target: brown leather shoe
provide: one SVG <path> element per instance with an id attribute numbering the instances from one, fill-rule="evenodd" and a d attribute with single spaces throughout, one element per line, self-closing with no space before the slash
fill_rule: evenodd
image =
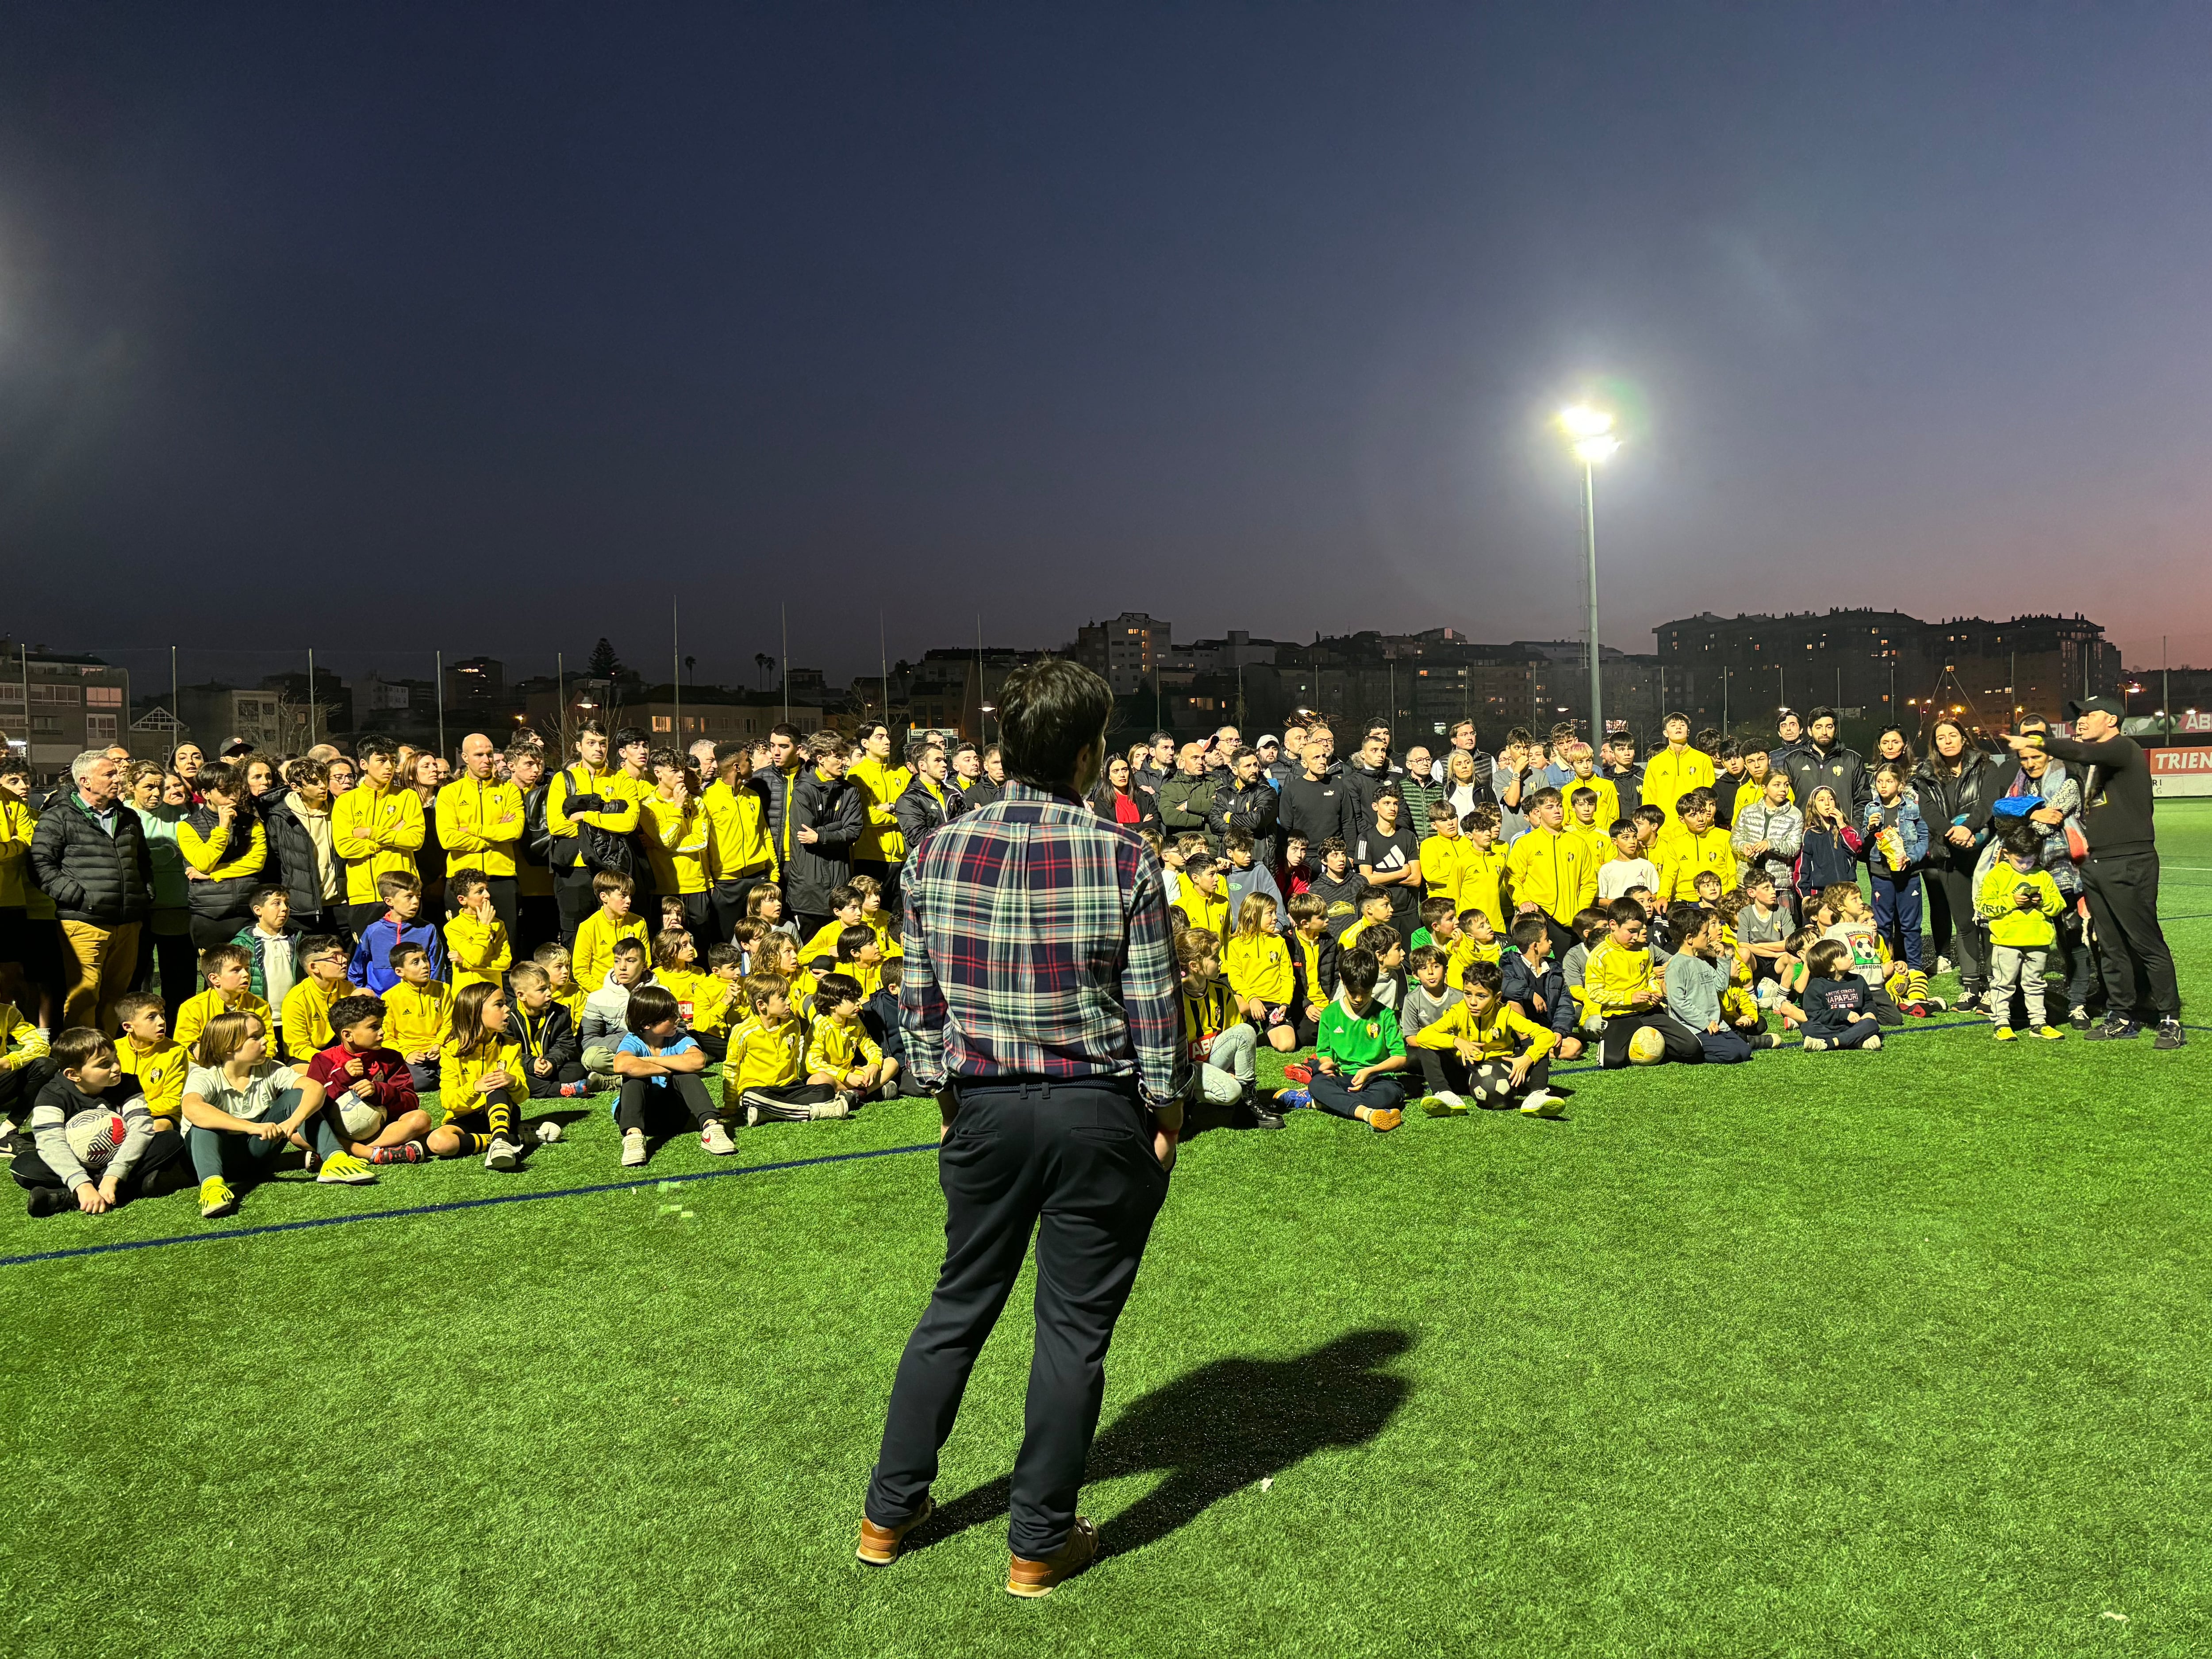
<path id="1" fill-rule="evenodd" d="M 1006 1589 L 1010 1595 L 1026 1599 L 1040 1598 L 1051 1593 L 1060 1583 L 1084 1571 L 1096 1557 L 1099 1539 L 1097 1528 L 1089 1519 L 1078 1516 L 1062 1547 L 1042 1560 L 1012 1555 Z"/>
<path id="2" fill-rule="evenodd" d="M 931 1516 L 934 1510 L 933 1499 L 926 1496 L 921 1506 L 908 1520 L 895 1527 L 881 1527 L 863 1515 L 856 1553 L 857 1559 L 872 1565 L 884 1566 L 895 1561 L 907 1536 Z"/>

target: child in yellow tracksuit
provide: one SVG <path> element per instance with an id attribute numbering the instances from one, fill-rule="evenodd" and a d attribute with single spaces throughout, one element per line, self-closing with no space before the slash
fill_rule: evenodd
<path id="1" fill-rule="evenodd" d="M 114 1048 L 128 1090 L 143 1096 L 149 1113 L 159 1122 L 178 1128 L 182 1123 L 182 1101 L 185 1081 L 192 1063 L 187 1049 L 168 1038 L 166 1010 L 161 996 L 150 993 L 132 993 L 118 1000 L 115 1010 L 124 1032 Z"/>
<path id="2" fill-rule="evenodd" d="M 1654 900 L 1662 909 L 1674 902 L 1696 902 L 1695 878 L 1708 870 L 1718 875 L 1723 889 L 1733 884 L 1737 863 L 1729 832 L 1715 825 L 1718 799 L 1710 787 L 1698 787 L 1680 796 L 1675 804 L 1679 822 L 1669 823 L 1660 832 L 1654 847 L 1654 858 L 1660 877 Z"/>
<path id="3" fill-rule="evenodd" d="M 244 948 L 234 945 L 219 945 L 201 952 L 199 970 L 209 988 L 185 1000 L 179 1009 L 173 1040 L 189 1054 L 210 1019 L 224 1012 L 252 1013 L 261 1019 L 264 1032 L 274 1030 L 275 1019 L 265 1001 L 250 991 L 251 959 Z"/>
<path id="4" fill-rule="evenodd" d="M 451 1002 L 451 1033 L 441 1048 L 437 1081 L 444 1118 L 426 1142 L 431 1155 L 447 1158 L 483 1152 L 485 1168 L 505 1171 L 518 1168 L 525 1149 L 516 1126 L 520 1105 L 530 1094 L 520 1044 L 509 1035 L 510 1005 L 501 986 L 479 981 L 465 988 Z M 407 988 L 404 978 L 394 994 Z M 392 996 L 386 995 L 388 1024 Z"/>
<path id="5" fill-rule="evenodd" d="M 2064 1034 L 2047 1018 L 2044 967 L 2046 954 L 2056 941 L 2056 918 L 2065 910 L 2065 899 L 2048 871 L 2041 866 L 2043 837 L 2039 825 L 2023 823 L 2004 832 L 2002 855 L 1990 865 L 1977 891 L 1976 912 L 1990 933 L 1990 988 L 1988 1003 L 1997 1041 L 2015 1040 L 2009 1009 L 2016 990 L 2024 1004 L 2027 1029 L 2046 1041 L 2059 1041 Z"/>
<path id="6" fill-rule="evenodd" d="M 600 908 L 580 924 L 572 952 L 572 975 L 586 997 L 602 988 L 612 964 L 615 942 L 622 937 L 635 938 L 641 948 L 647 945 L 647 930 L 644 920 L 630 914 L 636 885 L 631 875 L 602 869 L 592 877 L 592 886 Z"/>
<path id="7" fill-rule="evenodd" d="M 1503 973 L 1496 963 L 1469 963 L 1462 979 L 1465 1000 L 1453 1003 L 1411 1039 L 1431 1086 L 1425 1109 L 1432 1116 L 1463 1114 L 1470 1104 L 1498 1110 L 1516 1106 L 1527 1115 L 1556 1117 L 1571 1091 L 1548 1088 L 1548 1059 L 1559 1039 L 1503 999 Z"/>
<path id="8" fill-rule="evenodd" d="M 1250 1024 L 1277 1051 L 1286 1053 L 1296 1048 L 1296 971 L 1290 944 L 1280 933 L 1280 914 L 1272 896 L 1258 892 L 1246 896 L 1237 916 L 1237 931 L 1224 946 L 1222 965 L 1230 991 Z"/>
<path id="9" fill-rule="evenodd" d="M 512 962 L 511 945 L 504 924 L 493 907 L 489 878 L 482 870 L 466 869 L 449 874 L 449 895 L 457 905 L 455 915 L 445 924 L 444 933 L 455 993 L 474 983 L 501 984 Z"/>
<path id="10" fill-rule="evenodd" d="M 428 953 L 421 946 L 410 943 L 393 947 L 392 966 L 400 977 L 383 995 L 385 1043 L 407 1060 L 418 1096 L 441 1089 L 441 1054 L 453 1031 L 456 996 L 448 986 L 431 977 Z"/>
<path id="11" fill-rule="evenodd" d="M 724 1112 L 743 1111 L 748 1127 L 767 1121 L 799 1121 L 848 1116 L 850 1109 L 832 1087 L 810 1085 L 802 1079 L 811 1027 L 791 1004 L 789 982 L 781 975 L 757 972 L 746 977 L 742 989 L 752 1014 L 732 1031 L 724 1072 Z"/>
<path id="12" fill-rule="evenodd" d="M 814 1024 L 805 1061 L 809 1085 L 831 1087 L 851 1105 L 872 1098 L 896 1099 L 898 1061 L 887 1058 L 860 1023 L 863 989 L 850 975 L 838 971 L 824 977 L 817 993 L 817 1005 L 821 1012 Z"/>

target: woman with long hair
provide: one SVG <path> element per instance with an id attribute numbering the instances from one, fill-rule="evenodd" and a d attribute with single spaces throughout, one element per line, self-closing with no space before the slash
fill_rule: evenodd
<path id="1" fill-rule="evenodd" d="M 1135 784 L 1130 760 L 1116 754 L 1108 760 L 1103 775 L 1093 790 L 1089 802 L 1094 812 L 1103 819 L 1134 830 L 1149 822 L 1158 826 L 1160 817 L 1151 796 Z"/>
<path id="2" fill-rule="evenodd" d="M 1917 798 L 1929 835 L 1925 894 L 1938 973 L 1956 963 L 1962 994 L 1954 1006 L 1963 1010 L 1978 1009 L 1987 987 L 1986 952 L 1974 914 L 1973 874 L 2000 781 L 1989 757 L 1974 745 L 1963 725 L 1947 716 L 1936 720 L 1929 732 L 1931 751 L 1912 774 Z"/>

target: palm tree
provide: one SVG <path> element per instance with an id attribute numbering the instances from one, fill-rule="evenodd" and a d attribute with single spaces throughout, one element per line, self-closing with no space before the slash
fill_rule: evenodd
<path id="1" fill-rule="evenodd" d="M 765 689 L 765 680 L 768 674 L 775 666 L 775 659 L 773 656 L 761 653 L 756 653 L 754 659 L 757 669 L 763 678 L 763 689 Z"/>

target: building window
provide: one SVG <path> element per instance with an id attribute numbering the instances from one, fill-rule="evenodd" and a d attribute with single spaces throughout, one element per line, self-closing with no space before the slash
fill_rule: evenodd
<path id="1" fill-rule="evenodd" d="M 33 684 L 30 688 L 32 703 L 63 704 L 76 704 L 82 701 L 82 687 L 73 684 L 45 683 Z"/>
<path id="2" fill-rule="evenodd" d="M 29 717 L 30 731 L 36 736 L 58 736 L 61 730 L 61 721 L 59 716 L 52 714 L 34 714 Z"/>
<path id="3" fill-rule="evenodd" d="M 88 714 L 86 717 L 86 737 L 88 748 L 112 745 L 117 742 L 118 717 L 111 714 Z"/>
<path id="4" fill-rule="evenodd" d="M 672 716 L 653 715 L 651 720 L 652 730 L 656 733 L 672 732 Z"/>
<path id="5" fill-rule="evenodd" d="M 123 700 L 123 689 L 116 686 L 95 685 L 85 688 L 85 702 L 88 706 L 115 708 L 120 708 Z"/>

